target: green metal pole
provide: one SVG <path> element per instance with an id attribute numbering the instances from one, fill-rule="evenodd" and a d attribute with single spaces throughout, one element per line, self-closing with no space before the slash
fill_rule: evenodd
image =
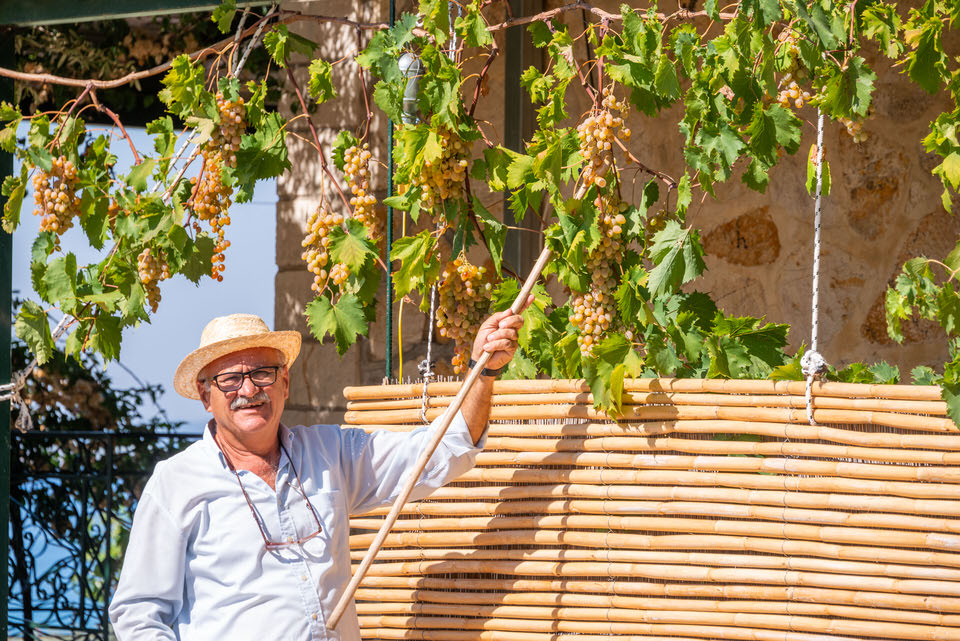
<path id="1" fill-rule="evenodd" d="M 2 528 L 0 535 L 0 549 L 2 553 L 2 582 L 3 594 L 0 598 L 0 619 L 3 623 L 3 636 L 7 635 L 8 619 L 8 590 L 9 582 L 7 561 L 9 553 L 10 468 L 11 437 L 10 432 L 10 402 L 0 402 L 0 521 Z M 12 235 L 0 230 L 0 384 L 10 383 L 11 377 L 12 281 Z M 7 38 L 7 45 L 0 49 L 0 67 L 13 68 L 13 38 Z M 13 155 L 0 152 L 0 182 L 13 173 Z M 13 102 L 13 81 L 4 79 L 0 84 L 0 100 Z M 0 196 L 0 206 L 6 202 L 6 198 Z"/>
<path id="2" fill-rule="evenodd" d="M 388 382 L 392 378 L 393 320 L 393 286 L 390 257 L 393 241 L 393 207 L 387 206 L 386 233 L 386 255 L 385 262 L 387 266 L 386 283 L 385 365 L 385 377 Z M 387 192 L 388 197 L 393 196 L 393 121 L 388 119 L 387 125 L 388 129 Z M 394 26 L 396 14 L 395 0 L 389 0 L 389 22 L 390 28 Z"/>

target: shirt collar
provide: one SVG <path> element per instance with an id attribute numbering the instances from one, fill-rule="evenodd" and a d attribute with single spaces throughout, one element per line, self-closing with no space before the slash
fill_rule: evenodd
<path id="1" fill-rule="evenodd" d="M 212 417 L 207 423 L 204 429 L 202 441 L 212 456 L 216 457 L 223 469 L 229 471 L 226 459 L 216 442 L 214 436 L 215 421 Z M 282 423 L 280 423 L 278 434 L 284 447 L 289 454 L 293 456 L 294 439 L 292 431 Z M 281 450 L 281 455 L 279 466 L 281 468 L 288 462 L 283 450 Z"/>

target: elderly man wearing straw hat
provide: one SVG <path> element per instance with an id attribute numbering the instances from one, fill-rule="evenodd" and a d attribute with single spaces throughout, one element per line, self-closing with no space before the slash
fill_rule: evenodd
<path id="1" fill-rule="evenodd" d="M 118 641 L 187 640 L 266 641 L 270 640 L 361 639 L 355 610 L 352 606 L 335 632 L 323 625 L 350 576 L 348 516 L 391 503 L 431 434 L 429 425 L 409 433 L 375 432 L 326 425 L 287 427 L 279 423 L 289 391 L 289 368 L 301 349 L 299 332 L 270 331 L 260 317 L 238 314 L 211 320 L 201 336 L 200 347 L 182 360 L 174 379 L 178 393 L 201 401 L 212 416 L 201 440 L 157 466 L 138 504 L 119 583 L 109 611 Z M 473 358 L 492 351 L 490 360 L 428 464 L 414 493 L 418 499 L 469 469 L 483 444 L 493 380 L 514 354 L 522 317 L 507 310 L 484 321 L 473 348 Z"/>

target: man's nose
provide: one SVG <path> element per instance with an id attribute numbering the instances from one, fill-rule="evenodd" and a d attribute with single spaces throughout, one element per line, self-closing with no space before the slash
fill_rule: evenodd
<path id="1" fill-rule="evenodd" d="M 244 376 L 241 387 L 238 391 L 238 395 L 247 397 L 252 396 L 258 392 L 259 390 L 253 382 L 249 376 Z"/>

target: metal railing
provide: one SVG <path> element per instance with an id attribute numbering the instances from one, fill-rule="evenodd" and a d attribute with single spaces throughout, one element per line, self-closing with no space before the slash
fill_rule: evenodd
<path id="1" fill-rule="evenodd" d="M 126 544 L 137 499 L 156 462 L 171 455 L 199 438 L 198 434 L 82 431 L 37 431 L 23 434 L 12 432 L 8 575 L 9 620 L 7 634 L 9 638 L 36 639 L 70 639 L 74 641 L 107 641 L 112 638 L 107 611 Z"/>

